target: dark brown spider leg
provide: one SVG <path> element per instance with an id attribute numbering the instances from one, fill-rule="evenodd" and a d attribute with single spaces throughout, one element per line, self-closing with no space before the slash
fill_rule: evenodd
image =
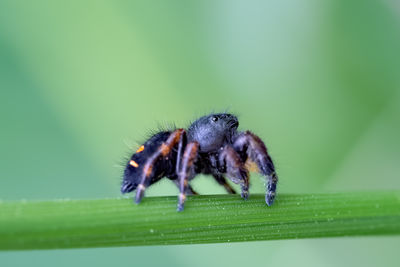
<path id="1" fill-rule="evenodd" d="M 231 181 L 241 186 L 241 194 L 242 198 L 247 199 L 249 194 L 249 183 L 248 172 L 240 158 L 239 154 L 235 151 L 233 147 L 229 145 L 226 145 L 220 154 L 219 159 L 221 165 L 224 166 L 226 174 Z"/>
<path id="2" fill-rule="evenodd" d="M 161 145 L 157 150 L 146 162 L 142 172 L 142 176 L 140 184 L 138 184 L 137 189 L 135 200 L 136 203 L 140 203 L 141 200 L 144 195 L 144 192 L 147 186 L 149 186 L 153 172 L 153 168 L 156 161 L 163 157 L 165 157 L 171 152 L 172 148 L 176 146 L 180 141 L 185 133 L 184 129 L 178 129 L 171 133 L 167 140 L 161 144 Z"/>
<path id="3" fill-rule="evenodd" d="M 266 146 L 260 138 L 249 131 L 247 131 L 238 135 L 235 140 L 233 145 L 235 149 L 242 157 L 243 162 L 247 160 L 247 156 L 252 161 L 256 163 L 259 169 L 260 173 L 266 176 L 267 180 L 266 193 L 265 200 L 268 206 L 272 205 L 275 198 L 278 179 L 273 162 L 267 151 Z"/>
<path id="4" fill-rule="evenodd" d="M 186 131 L 182 129 L 183 131 L 180 137 L 178 147 L 177 153 L 176 168 L 176 172 L 179 172 L 180 168 L 181 170 L 182 157 L 184 152 L 185 146 L 186 148 L 187 140 Z M 178 189 L 179 187 L 179 181 L 178 183 Z"/>
<path id="5" fill-rule="evenodd" d="M 188 188 L 186 194 L 189 195 L 199 195 L 199 193 L 196 193 L 198 192 L 194 190 L 191 185 L 188 185 Z"/>
<path id="6" fill-rule="evenodd" d="M 188 186 L 185 193 L 187 194 L 185 195 L 199 195 L 192 187 L 189 183 Z M 180 187 L 180 182 L 179 180 L 180 179 L 174 181 L 174 182 L 177 186 L 179 190 Z"/>
<path id="7" fill-rule="evenodd" d="M 198 153 L 198 146 L 199 146 L 197 142 L 193 142 L 188 144 L 187 145 L 182 159 L 181 168 L 178 173 L 178 176 L 180 184 L 180 193 L 178 199 L 178 205 L 177 209 L 178 211 L 182 211 L 184 207 L 184 203 L 186 198 L 186 193 L 188 189 L 189 185 L 188 182 L 192 175 L 193 165 Z"/>
<path id="8" fill-rule="evenodd" d="M 181 136 L 178 147 L 177 158 L 176 163 L 176 167 L 177 173 L 181 168 L 182 158 L 186 144 L 187 144 L 187 138 L 185 130 Z M 190 184 L 189 184 L 187 188 L 185 193 L 188 195 L 198 195 L 198 193 L 192 188 Z M 179 177 L 178 179 L 174 181 L 178 188 L 179 189 L 180 188 L 180 184 Z"/>
<path id="9" fill-rule="evenodd" d="M 227 182 L 226 178 L 224 176 L 216 174 L 213 175 L 213 176 L 216 181 L 225 188 L 226 191 L 230 194 L 236 194 L 236 192 Z"/>

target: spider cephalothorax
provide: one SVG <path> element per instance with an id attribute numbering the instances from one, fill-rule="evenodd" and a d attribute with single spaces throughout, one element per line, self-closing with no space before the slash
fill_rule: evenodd
<path id="1" fill-rule="evenodd" d="M 140 202 L 147 187 L 164 177 L 174 181 L 180 192 L 178 199 L 178 211 L 183 210 L 186 194 L 197 194 L 188 183 L 198 174 L 209 174 L 230 193 L 235 193 L 234 189 L 227 183 L 225 175 L 233 182 L 241 186 L 241 197 L 248 199 L 249 179 L 249 172 L 246 162 L 250 161 L 256 164 L 260 173 L 266 177 L 267 183 L 265 200 L 268 206 L 272 205 L 275 197 L 276 187 L 278 180 L 272 160 L 268 154 L 266 147 L 260 138 L 249 131 L 237 132 L 238 120 L 234 115 L 225 113 L 207 115 L 200 118 L 191 124 L 188 130 L 180 129 L 159 132 L 146 141 L 131 157 L 125 169 L 121 192 L 126 193 L 136 190 L 135 203 Z"/>

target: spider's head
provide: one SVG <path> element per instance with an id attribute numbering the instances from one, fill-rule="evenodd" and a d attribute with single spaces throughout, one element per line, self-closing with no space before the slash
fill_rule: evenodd
<path id="1" fill-rule="evenodd" d="M 221 147 L 227 142 L 231 142 L 232 137 L 236 131 L 239 124 L 237 117 L 231 114 L 225 113 L 218 114 L 211 114 L 200 118 L 191 124 L 188 130 L 188 137 L 190 141 L 195 141 L 199 143 L 200 147 L 200 152 L 209 152 L 217 150 Z"/>

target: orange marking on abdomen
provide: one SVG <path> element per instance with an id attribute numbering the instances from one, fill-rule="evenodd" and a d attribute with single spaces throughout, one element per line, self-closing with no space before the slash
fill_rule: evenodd
<path id="1" fill-rule="evenodd" d="M 130 165 L 136 168 L 139 167 L 139 164 L 134 161 L 135 160 L 130 160 Z"/>
<path id="2" fill-rule="evenodd" d="M 139 153 L 143 151 L 144 149 L 144 145 L 140 146 L 137 150 L 136 153 Z"/>

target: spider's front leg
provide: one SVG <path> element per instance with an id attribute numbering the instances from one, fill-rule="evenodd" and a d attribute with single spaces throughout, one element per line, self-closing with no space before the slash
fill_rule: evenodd
<path id="1" fill-rule="evenodd" d="M 260 138 L 249 131 L 241 133 L 236 137 L 234 141 L 233 146 L 237 152 L 241 155 L 242 162 L 246 162 L 247 158 L 256 163 L 261 173 L 262 174 L 267 177 L 267 184 L 265 200 L 268 206 L 271 206 L 273 203 L 275 198 L 276 190 L 278 179 L 273 162 L 267 151 L 266 146 Z"/>
<path id="2" fill-rule="evenodd" d="M 222 150 L 219 156 L 220 165 L 222 166 L 223 170 L 227 175 L 230 180 L 236 184 L 239 184 L 241 187 L 241 196 L 245 199 L 247 199 L 249 194 L 249 185 L 248 172 L 241 160 L 240 156 L 234 149 L 231 145 L 226 145 Z"/>
<path id="3" fill-rule="evenodd" d="M 194 173 L 193 169 L 194 165 L 194 161 L 196 160 L 198 153 L 199 144 L 196 142 L 192 142 L 187 144 L 178 170 L 179 187 L 180 193 L 178 199 L 178 205 L 177 210 L 182 211 L 184 207 L 184 203 L 186 199 L 186 192 L 188 192 L 189 184 L 189 179 L 193 178 Z"/>

